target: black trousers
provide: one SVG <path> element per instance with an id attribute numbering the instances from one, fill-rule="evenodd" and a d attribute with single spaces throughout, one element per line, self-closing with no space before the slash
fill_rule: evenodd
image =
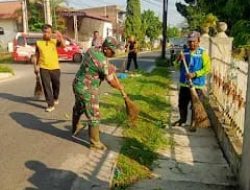
<path id="1" fill-rule="evenodd" d="M 57 100 L 59 96 L 60 86 L 60 69 L 52 70 L 42 69 L 41 67 L 40 72 L 40 74 L 42 82 L 44 92 L 47 104 L 49 105 L 47 106 L 54 106 L 54 100 Z"/>
<path id="2" fill-rule="evenodd" d="M 133 60 L 135 67 L 135 69 L 138 69 L 137 58 L 137 53 L 133 52 L 131 52 L 128 54 L 127 69 L 128 70 L 129 70 L 131 63 L 132 59 Z"/>
<path id="3" fill-rule="evenodd" d="M 188 109 L 188 105 L 190 101 L 192 106 L 192 101 L 190 89 L 189 87 L 180 87 L 179 96 L 178 105 L 179 109 L 180 119 L 183 123 L 185 123 L 187 119 Z M 202 100 L 204 97 L 203 93 L 201 89 L 196 89 L 196 91 L 200 99 Z M 192 119 L 193 117 L 193 111 L 192 113 Z"/>

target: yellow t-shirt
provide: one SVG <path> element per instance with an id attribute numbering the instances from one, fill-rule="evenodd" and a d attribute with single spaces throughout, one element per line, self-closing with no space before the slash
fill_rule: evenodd
<path id="1" fill-rule="evenodd" d="M 42 40 L 37 41 L 37 46 L 39 53 L 39 62 L 40 68 L 51 70 L 59 69 L 60 68 L 58 58 L 57 47 L 56 49 L 57 40 L 55 39 L 51 39 L 50 41 L 46 41 Z"/>

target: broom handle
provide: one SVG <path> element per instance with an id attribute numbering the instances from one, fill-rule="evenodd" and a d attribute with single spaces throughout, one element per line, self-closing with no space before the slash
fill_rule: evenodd
<path id="1" fill-rule="evenodd" d="M 190 73 L 189 69 L 187 65 L 186 59 L 185 59 L 183 51 L 181 51 L 182 60 L 186 71 L 186 73 Z M 193 85 L 193 83 L 191 79 L 189 79 L 190 86 L 192 87 Z"/>
<path id="2" fill-rule="evenodd" d="M 126 98 L 127 96 L 126 91 L 125 93 L 124 88 L 122 88 L 118 90 L 120 91 L 122 96 L 124 97 L 122 98 Z M 119 81 L 116 75 L 115 74 L 114 79 L 115 79 L 118 84 L 119 82 Z"/>

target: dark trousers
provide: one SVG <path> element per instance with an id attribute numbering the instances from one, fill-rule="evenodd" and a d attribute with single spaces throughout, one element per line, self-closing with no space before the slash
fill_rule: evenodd
<path id="1" fill-rule="evenodd" d="M 128 54 L 127 69 L 128 70 L 129 70 L 132 59 L 133 59 L 134 65 L 135 65 L 135 69 L 138 69 L 137 58 L 137 53 L 133 52 L 131 52 Z"/>
<path id="2" fill-rule="evenodd" d="M 178 105 L 179 109 L 180 119 L 183 123 L 185 123 L 187 119 L 188 109 L 188 105 L 190 101 L 192 105 L 192 101 L 190 89 L 189 87 L 180 87 L 179 96 Z M 200 99 L 203 99 L 204 97 L 203 93 L 201 89 L 196 89 L 196 91 Z M 193 117 L 193 111 L 192 113 L 192 119 Z"/>
<path id="3" fill-rule="evenodd" d="M 59 69 L 53 70 L 49 70 L 40 68 L 40 74 L 44 91 L 45 96 L 48 106 L 54 106 L 54 100 L 57 100 L 59 96 L 60 86 L 60 71 Z"/>

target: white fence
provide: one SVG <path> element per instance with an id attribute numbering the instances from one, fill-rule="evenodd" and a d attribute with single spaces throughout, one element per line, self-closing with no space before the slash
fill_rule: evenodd
<path id="1" fill-rule="evenodd" d="M 244 128 L 245 114 L 246 98 L 248 67 L 248 63 L 246 62 L 233 60 L 231 55 L 232 43 L 232 39 L 224 36 L 222 37 L 202 38 L 202 45 L 209 50 L 209 54 L 211 59 L 212 65 L 212 70 L 209 82 L 208 83 L 208 88 L 209 92 L 213 94 L 219 106 L 220 111 L 222 112 L 224 117 L 222 118 L 224 126 L 232 128 L 236 132 L 239 137 L 243 137 Z"/>

